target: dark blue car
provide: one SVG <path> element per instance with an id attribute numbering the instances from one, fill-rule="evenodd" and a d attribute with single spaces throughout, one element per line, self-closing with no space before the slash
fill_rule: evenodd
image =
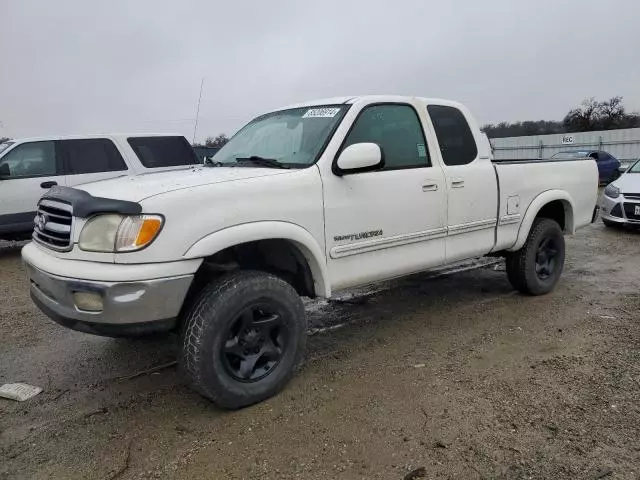
<path id="1" fill-rule="evenodd" d="M 601 183 L 608 183 L 618 178 L 620 174 L 619 170 L 620 164 L 619 160 L 614 157 L 610 154 L 604 151 L 592 150 L 572 150 L 570 151 L 562 151 L 555 154 L 550 158 L 579 158 L 590 157 L 595 159 L 598 167 L 599 175 L 599 179 Z"/>

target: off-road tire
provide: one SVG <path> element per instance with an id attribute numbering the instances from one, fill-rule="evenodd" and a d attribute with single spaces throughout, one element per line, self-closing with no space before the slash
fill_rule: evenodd
<path id="1" fill-rule="evenodd" d="M 306 345 L 307 329 L 302 301 L 292 286 L 283 280 L 268 273 L 256 271 L 237 271 L 218 278 L 205 285 L 185 311 L 182 336 L 181 367 L 193 389 L 222 408 L 237 409 L 257 403 L 274 395 L 284 387 L 302 362 Z M 265 377 L 248 383 L 233 377 L 225 366 L 224 353 L 225 336 L 239 313 L 256 302 L 271 301 L 280 312 L 286 329 L 288 341 L 280 360 Z"/>
<path id="2" fill-rule="evenodd" d="M 520 250 L 508 254 L 506 258 L 506 269 L 508 278 L 512 286 L 520 292 L 531 295 L 542 295 L 550 292 L 555 286 L 563 270 L 565 254 L 565 246 L 563 233 L 557 222 L 551 219 L 541 218 L 535 221 L 524 245 Z M 556 265 L 551 275 L 546 279 L 541 278 L 536 271 L 536 261 L 538 248 L 545 239 L 552 239 L 557 246 Z"/>

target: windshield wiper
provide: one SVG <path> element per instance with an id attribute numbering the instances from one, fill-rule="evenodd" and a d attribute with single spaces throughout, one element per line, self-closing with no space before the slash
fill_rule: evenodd
<path id="1" fill-rule="evenodd" d="M 253 155 L 249 157 L 238 157 L 234 160 L 238 163 L 251 163 L 261 167 L 274 168 L 289 169 L 289 166 L 281 163 L 274 159 L 266 158 L 259 156 Z"/>

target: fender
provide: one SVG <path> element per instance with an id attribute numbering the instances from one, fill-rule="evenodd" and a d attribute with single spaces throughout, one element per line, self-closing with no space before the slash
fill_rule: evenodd
<path id="1" fill-rule="evenodd" d="M 295 224 L 278 221 L 262 221 L 237 225 L 220 230 L 203 237 L 194 244 L 184 253 L 183 258 L 187 259 L 207 257 L 232 246 L 253 241 L 273 239 L 289 240 L 298 248 L 308 263 L 313 279 L 316 295 L 327 298 L 331 296 L 331 290 L 325 256 L 322 248 L 311 234 L 305 229 Z"/>
<path id="2" fill-rule="evenodd" d="M 564 231 L 570 234 L 575 233 L 574 222 L 574 217 L 573 213 L 575 210 L 574 202 L 566 191 L 560 190 L 548 190 L 535 197 L 528 207 L 525 213 L 524 218 L 520 225 L 516 242 L 513 246 L 507 249 L 507 251 L 515 251 L 520 249 L 524 245 L 537 215 L 544 206 L 553 201 L 559 200 L 563 202 L 565 213 L 565 227 Z"/>

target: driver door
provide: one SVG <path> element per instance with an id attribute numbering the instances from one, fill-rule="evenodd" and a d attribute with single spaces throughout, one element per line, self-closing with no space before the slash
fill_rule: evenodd
<path id="1" fill-rule="evenodd" d="M 323 170 L 326 244 L 328 267 L 332 285 L 336 290 L 412 273 L 443 264 L 445 260 L 446 220 L 446 191 L 444 173 L 440 167 L 432 165 L 418 110 L 411 104 L 374 104 L 364 107 L 355 120 L 339 151 L 352 144 L 370 142 L 380 145 L 385 164 L 383 168 L 375 171 L 346 173 L 339 177 L 327 169 Z"/>
<path id="2" fill-rule="evenodd" d="M 33 221 L 38 200 L 48 189 L 55 185 L 65 185 L 65 179 L 57 152 L 57 146 L 55 141 L 39 141 L 19 144 L 7 152 L 0 160 L 0 233 L 27 233 L 33 229 Z"/>

